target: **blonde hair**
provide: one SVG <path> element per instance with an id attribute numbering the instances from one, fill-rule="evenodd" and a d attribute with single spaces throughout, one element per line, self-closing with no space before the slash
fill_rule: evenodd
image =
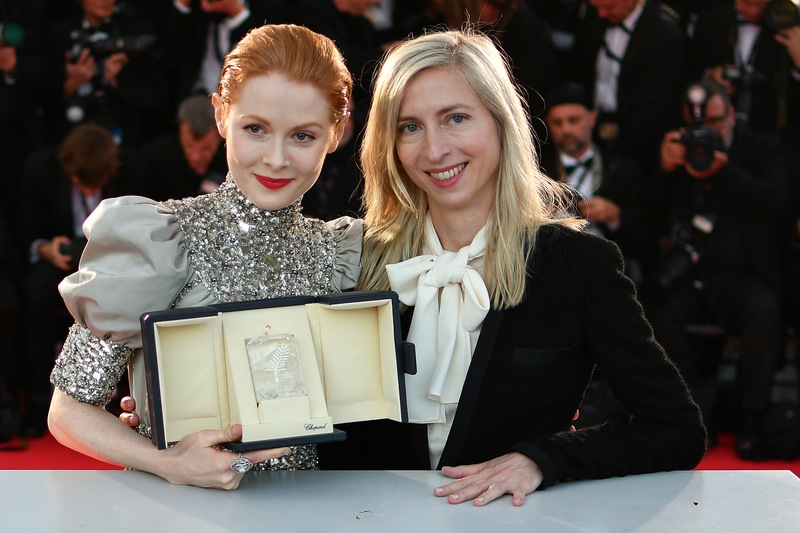
<path id="1" fill-rule="evenodd" d="M 562 185 L 550 179 L 540 170 L 523 98 L 512 79 L 507 61 L 490 37 L 467 29 L 432 33 L 405 42 L 388 53 L 376 77 L 375 88 L 361 151 L 361 164 L 365 179 L 364 202 L 367 229 L 362 260 L 361 289 L 387 289 L 389 284 L 385 266 L 422 254 L 427 197 L 412 181 L 402 167 L 395 151 L 400 105 L 408 83 L 421 71 L 433 68 L 449 68 L 459 75 L 479 97 L 492 115 L 499 135 L 501 147 L 494 207 L 487 224 L 487 248 L 484 265 L 484 278 L 496 308 L 512 307 L 520 303 L 524 296 L 528 259 L 534 248 L 539 226 L 555 223 L 578 227 L 584 223 L 568 215 L 569 201 Z"/>
<path id="2" fill-rule="evenodd" d="M 226 108 L 238 99 L 244 82 L 254 76 L 278 72 L 298 82 L 312 84 L 325 94 L 330 105 L 332 124 L 338 124 L 345 115 L 352 90 L 352 77 L 347 69 L 342 55 L 331 39 L 301 26 L 268 24 L 250 31 L 225 58 L 217 91 L 221 103 Z"/>

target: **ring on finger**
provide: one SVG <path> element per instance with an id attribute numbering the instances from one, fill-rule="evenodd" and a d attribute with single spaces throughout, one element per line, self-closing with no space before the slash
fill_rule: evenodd
<path id="1" fill-rule="evenodd" d="M 237 459 L 233 461 L 230 468 L 235 472 L 244 474 L 253 468 L 254 464 L 242 454 L 240 453 L 237 458 Z"/>

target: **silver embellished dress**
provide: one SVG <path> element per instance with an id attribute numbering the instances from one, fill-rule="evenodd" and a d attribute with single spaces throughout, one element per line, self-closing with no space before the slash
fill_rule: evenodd
<path id="1" fill-rule="evenodd" d="M 58 288 L 75 320 L 50 377 L 54 386 L 80 401 L 102 406 L 106 404 L 126 367 L 140 420 L 149 421 L 139 318 L 143 313 L 163 309 L 190 307 L 273 297 L 321 294 L 353 288 L 359 276 L 362 233 L 361 220 L 344 218 L 328 223 L 302 217 L 299 201 L 279 211 L 263 211 L 252 204 L 230 178 L 214 193 L 177 201 L 158 202 L 142 197 L 122 197 L 103 201 L 83 226 L 89 240 L 77 272 L 65 278 Z M 306 469 L 318 467 L 315 447 L 299 445 L 286 457 L 256 466 L 261 469 Z M 139 431 L 146 434 L 150 429 L 142 426 Z"/>

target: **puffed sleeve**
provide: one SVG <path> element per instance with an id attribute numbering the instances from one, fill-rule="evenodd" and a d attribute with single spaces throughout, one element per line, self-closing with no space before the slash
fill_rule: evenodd
<path id="1" fill-rule="evenodd" d="M 334 271 L 332 282 L 332 290 L 339 292 L 355 288 L 359 278 L 361 269 L 361 257 L 363 237 L 363 220 L 349 217 L 342 217 L 326 223 L 333 232 L 336 245 L 336 253 Z"/>
<path id="2" fill-rule="evenodd" d="M 62 390 L 80 400 L 99 405 L 104 405 L 135 350 L 142 346 L 139 317 L 146 312 L 168 308 L 193 273 L 189 267 L 184 236 L 172 211 L 164 205 L 145 198 L 129 196 L 103 201 L 85 223 L 84 228 L 88 240 L 78 271 L 63 280 L 58 289 L 75 321 L 51 375 L 51 381 Z"/>

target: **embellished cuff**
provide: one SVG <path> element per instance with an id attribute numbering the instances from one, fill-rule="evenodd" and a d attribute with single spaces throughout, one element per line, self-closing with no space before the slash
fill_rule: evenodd
<path id="1" fill-rule="evenodd" d="M 80 401 L 99 406 L 106 406 L 128 363 L 134 354 L 133 349 L 97 337 L 87 328 L 76 323 L 71 328 L 50 377 L 50 381 L 62 391 Z"/>
<path id="2" fill-rule="evenodd" d="M 363 237 L 363 220 L 349 217 L 342 217 L 326 223 L 329 229 L 333 232 L 336 248 L 334 270 L 332 281 L 332 290 L 339 292 L 356 288 L 361 270 L 361 257 Z"/>

